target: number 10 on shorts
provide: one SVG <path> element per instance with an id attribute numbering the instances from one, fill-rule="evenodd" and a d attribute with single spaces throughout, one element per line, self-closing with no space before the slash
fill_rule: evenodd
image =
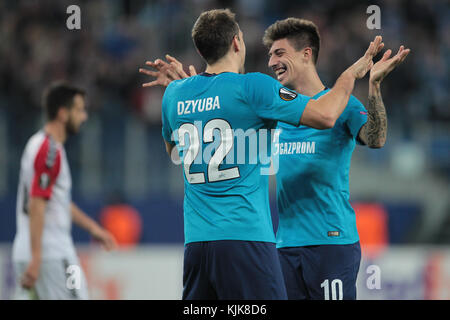
<path id="1" fill-rule="evenodd" d="M 332 280 L 330 285 L 329 279 L 325 279 L 321 284 L 321 288 L 323 288 L 324 292 L 324 300 L 330 300 L 330 290 L 331 292 L 331 300 L 343 300 L 343 284 L 341 280 L 340 279 L 336 279 Z"/>

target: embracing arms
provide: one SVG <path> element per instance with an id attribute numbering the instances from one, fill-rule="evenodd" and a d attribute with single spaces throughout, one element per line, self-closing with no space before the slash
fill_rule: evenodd
<path id="1" fill-rule="evenodd" d="M 304 110 L 299 124 L 301 124 L 318 129 L 325 129 L 333 127 L 336 121 L 344 110 L 348 102 L 350 96 L 353 89 L 355 80 L 364 77 L 373 65 L 373 57 L 383 48 L 382 37 L 378 35 L 370 44 L 363 57 L 362 57 L 342 73 L 331 90 L 316 100 L 314 99 L 309 100 Z M 158 70 L 156 72 L 141 68 L 139 72 L 156 78 L 155 80 L 143 84 L 144 87 L 150 87 L 159 85 L 166 86 L 172 81 L 188 77 L 196 74 L 195 70 L 193 66 L 189 66 L 190 76 L 185 72 L 181 63 L 173 57 L 166 55 L 167 63 L 158 58 L 155 62 L 147 61 L 145 64 Z"/>
<path id="2" fill-rule="evenodd" d="M 387 50 L 382 59 L 375 64 L 373 64 L 372 58 L 384 47 L 381 36 L 377 36 L 371 43 L 364 56 L 342 73 L 331 90 L 327 93 L 316 100 L 311 99 L 306 106 L 301 119 L 300 123 L 318 129 L 325 129 L 333 127 L 335 123 L 347 105 L 350 95 L 353 89 L 355 80 L 362 78 L 370 70 L 369 102 L 367 107 L 368 111 L 368 121 L 361 129 L 358 137 L 361 142 L 372 148 L 378 148 L 384 145 L 386 139 L 387 125 L 386 113 L 382 99 L 380 88 L 380 84 L 386 75 L 405 59 L 410 50 L 401 46 L 397 54 L 389 60 L 392 50 Z M 143 87 L 150 87 L 159 85 L 166 86 L 172 81 L 196 75 L 195 68 L 191 65 L 189 68 L 190 75 L 183 70 L 183 65 L 176 59 L 166 54 L 167 63 L 160 59 L 155 60 L 155 62 L 147 61 L 145 64 L 158 70 L 152 71 L 141 68 L 139 72 L 156 78 L 155 80 L 143 84 Z"/>

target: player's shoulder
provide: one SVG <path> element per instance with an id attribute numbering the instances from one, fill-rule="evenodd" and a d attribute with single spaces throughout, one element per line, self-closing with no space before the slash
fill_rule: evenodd
<path id="1" fill-rule="evenodd" d="M 252 96 L 250 95 L 264 96 L 272 94 L 273 88 L 280 88 L 283 86 L 279 82 L 270 76 L 259 72 L 253 72 L 247 73 L 242 75 L 243 83 L 243 88 L 247 95 Z"/>
<path id="2" fill-rule="evenodd" d="M 251 81 L 269 81 L 271 82 L 276 81 L 275 79 L 266 74 L 258 72 L 252 72 L 240 75 L 244 77 L 244 79 Z"/>
<path id="3" fill-rule="evenodd" d="M 188 82 L 191 77 L 190 77 L 188 78 L 187 78 L 176 80 L 171 81 L 167 87 L 165 91 L 165 93 L 170 93 L 177 90 L 181 87 L 187 82 Z"/>
<path id="4" fill-rule="evenodd" d="M 352 95 L 350 95 L 349 100 L 346 107 L 339 118 L 339 121 L 342 122 L 346 121 L 349 119 L 360 116 L 367 115 L 367 111 L 363 104 L 359 101 L 359 99 Z"/>
<path id="5" fill-rule="evenodd" d="M 348 107 L 353 108 L 364 108 L 364 106 L 362 102 L 356 97 L 354 95 L 350 95 L 350 97 L 348 103 Z"/>
<path id="6" fill-rule="evenodd" d="M 178 98 L 178 97 L 183 91 L 183 83 L 187 81 L 190 78 L 184 78 L 186 79 L 175 80 L 171 81 L 164 91 L 162 102 L 162 109 L 165 110 L 165 106 L 171 102 L 174 98 Z M 169 110 L 171 109 L 170 107 Z"/>
<path id="7" fill-rule="evenodd" d="M 164 96 L 167 97 L 175 96 L 179 95 L 179 94 L 190 90 L 197 89 L 201 86 L 202 81 L 205 81 L 205 77 L 204 77 L 200 75 L 196 75 L 190 77 L 171 81 L 167 87 Z"/>
<path id="8" fill-rule="evenodd" d="M 39 130 L 39 131 L 33 134 L 28 140 L 25 147 L 25 150 L 35 150 L 36 152 L 45 144 L 48 139 L 48 137 L 47 136 L 43 130 Z"/>
<path id="9" fill-rule="evenodd" d="M 21 158 L 22 165 L 27 165 L 25 166 L 31 165 L 34 163 L 36 158 L 39 151 L 45 143 L 46 138 L 45 133 L 41 130 L 35 133 L 30 137 L 25 145 L 24 150 L 22 154 L 22 160 Z"/>
<path id="10" fill-rule="evenodd" d="M 25 148 L 25 157 L 31 161 L 35 162 L 37 158 L 45 159 L 47 164 L 52 164 L 57 157 L 61 151 L 62 145 L 56 142 L 51 136 L 46 134 L 42 129 L 29 138 Z"/>
<path id="11" fill-rule="evenodd" d="M 228 83 L 232 83 L 233 85 L 238 87 L 244 90 L 251 90 L 252 88 L 256 89 L 256 88 L 260 89 L 262 85 L 263 86 L 270 85 L 277 81 L 271 77 L 265 74 L 259 72 L 239 73 L 227 72 L 222 75 L 222 79 L 227 80 Z"/>

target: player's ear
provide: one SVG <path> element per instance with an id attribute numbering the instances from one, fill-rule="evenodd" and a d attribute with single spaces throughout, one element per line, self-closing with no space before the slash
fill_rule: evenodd
<path id="1" fill-rule="evenodd" d="M 312 61 L 313 58 L 312 53 L 312 49 L 309 47 L 307 47 L 302 50 L 302 56 L 305 61 Z"/>
<path id="2" fill-rule="evenodd" d="M 60 107 L 58 111 L 57 116 L 58 119 L 64 122 L 67 122 L 69 118 L 69 108 L 65 107 Z"/>
<path id="3" fill-rule="evenodd" d="M 232 47 L 234 52 L 237 52 L 241 50 L 240 45 L 239 36 L 237 35 L 236 34 L 233 38 L 232 43 Z"/>

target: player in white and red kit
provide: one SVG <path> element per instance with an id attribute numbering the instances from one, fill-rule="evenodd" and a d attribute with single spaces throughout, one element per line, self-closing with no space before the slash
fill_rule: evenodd
<path id="1" fill-rule="evenodd" d="M 71 195 L 72 180 L 69 166 L 63 144 L 68 135 L 77 133 L 81 125 L 87 118 L 83 90 L 63 84 L 58 84 L 49 88 L 45 95 L 45 104 L 48 120 L 44 128 L 30 138 L 22 156 L 18 191 L 16 217 L 17 221 L 17 230 L 13 246 L 13 259 L 17 282 L 16 298 L 26 298 L 31 293 L 34 298 L 43 299 L 88 299 L 86 280 L 82 271 L 71 236 L 72 221 L 90 232 L 92 236 L 101 242 L 108 251 L 116 246 L 114 238 L 84 213 L 72 202 Z M 74 269 L 68 266 L 75 266 L 76 270 L 73 275 L 79 279 L 68 279 Z"/>

